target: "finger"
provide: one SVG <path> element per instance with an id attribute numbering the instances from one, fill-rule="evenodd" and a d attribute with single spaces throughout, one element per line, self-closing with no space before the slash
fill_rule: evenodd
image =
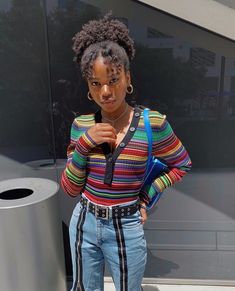
<path id="1" fill-rule="evenodd" d="M 147 220 L 147 214 L 146 210 L 141 208 L 140 210 L 141 218 L 141 223 L 144 224 Z"/>
<path id="2" fill-rule="evenodd" d="M 141 217 L 141 224 L 146 224 L 144 223 L 148 220 L 143 217 Z"/>
<path id="3" fill-rule="evenodd" d="M 114 128 L 110 127 L 98 127 L 93 129 L 94 133 L 101 135 L 105 135 L 106 136 L 110 135 L 116 137 L 117 135 L 116 130 Z"/>
<path id="4" fill-rule="evenodd" d="M 96 126 L 98 128 L 106 130 L 107 128 L 107 130 L 111 130 L 115 131 L 115 128 L 109 124 L 107 123 L 97 123 Z"/>
<path id="5" fill-rule="evenodd" d="M 104 136 L 99 136 L 98 141 L 99 139 L 99 143 L 105 143 L 103 142 L 111 143 L 115 144 L 117 139 L 116 136 L 110 135 L 106 135 L 108 136 L 102 135 Z"/>
<path id="6" fill-rule="evenodd" d="M 116 133 L 114 133 L 110 131 L 102 131 L 100 132 L 96 132 L 102 137 L 111 137 L 116 138 L 117 137 Z"/>

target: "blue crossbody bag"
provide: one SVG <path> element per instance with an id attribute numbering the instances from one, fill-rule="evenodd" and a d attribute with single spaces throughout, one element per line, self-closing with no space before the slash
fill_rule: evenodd
<path id="1" fill-rule="evenodd" d="M 163 172 L 168 170 L 168 169 L 167 165 L 162 162 L 158 159 L 156 157 L 152 156 L 152 130 L 149 118 L 149 109 L 145 108 L 143 112 L 144 120 L 145 127 L 148 139 L 148 158 L 147 163 L 146 172 L 144 180 L 142 187 L 151 186 L 152 182 Z M 157 193 L 152 199 L 149 204 L 148 203 L 147 209 L 151 209 L 157 202 L 160 198 L 162 194 L 162 191 L 161 193 Z"/>

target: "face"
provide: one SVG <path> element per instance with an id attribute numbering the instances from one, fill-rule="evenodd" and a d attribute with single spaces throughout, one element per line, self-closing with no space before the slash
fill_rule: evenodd
<path id="1" fill-rule="evenodd" d="M 127 87 L 130 85 L 130 75 L 129 71 L 126 73 L 123 67 L 119 72 L 114 64 L 106 63 L 103 57 L 99 57 L 94 61 L 92 74 L 92 78 L 88 80 L 88 85 L 90 93 L 94 101 L 100 106 L 102 110 L 109 113 L 113 113 L 119 111 L 125 104 L 125 99 Z"/>

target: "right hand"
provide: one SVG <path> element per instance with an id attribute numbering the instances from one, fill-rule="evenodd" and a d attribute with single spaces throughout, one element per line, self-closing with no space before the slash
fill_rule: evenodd
<path id="1" fill-rule="evenodd" d="M 146 204 L 142 202 L 142 204 L 141 202 L 142 207 L 140 206 L 141 221 L 141 224 L 144 224 L 147 220 L 148 216 L 147 218 L 147 213 Z"/>
<path id="2" fill-rule="evenodd" d="M 117 136 L 116 134 L 116 130 L 110 124 L 106 123 L 96 123 L 95 125 L 90 128 L 89 129 L 87 132 L 94 142 L 99 145 L 105 142 L 111 143 L 115 144 Z"/>

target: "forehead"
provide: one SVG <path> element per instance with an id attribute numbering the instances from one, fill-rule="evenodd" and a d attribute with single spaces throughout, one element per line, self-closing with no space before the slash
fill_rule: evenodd
<path id="1" fill-rule="evenodd" d="M 98 78 L 109 77 L 115 75 L 119 75 L 123 71 L 124 73 L 124 69 L 121 66 L 120 69 L 114 64 L 113 64 L 106 59 L 102 57 L 99 57 L 93 62 L 91 78 Z"/>

